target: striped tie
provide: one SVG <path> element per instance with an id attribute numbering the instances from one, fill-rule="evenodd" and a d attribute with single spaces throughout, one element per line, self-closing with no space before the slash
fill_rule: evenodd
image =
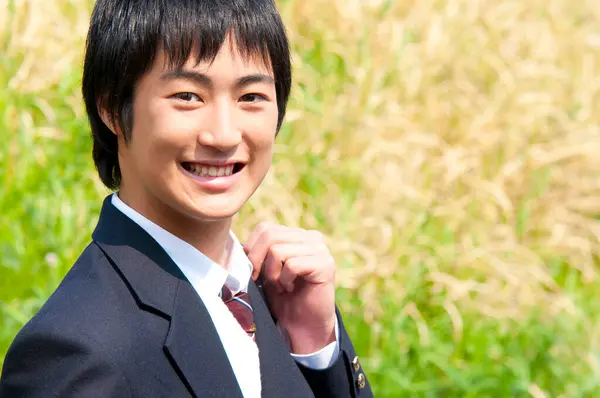
<path id="1" fill-rule="evenodd" d="M 240 292 L 233 296 L 229 288 L 223 286 L 221 293 L 221 297 L 226 305 L 244 330 L 253 341 L 255 341 L 255 326 L 252 307 L 251 306 L 248 294 L 244 292 Z"/>

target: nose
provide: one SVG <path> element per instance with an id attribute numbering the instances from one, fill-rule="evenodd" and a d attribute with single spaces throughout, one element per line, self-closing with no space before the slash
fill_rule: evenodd
<path id="1" fill-rule="evenodd" d="M 211 147 L 221 152 L 226 152 L 234 149 L 242 142 L 242 136 L 241 132 L 237 126 L 234 119 L 235 108 L 225 100 L 219 103 L 215 103 L 211 110 L 211 113 L 207 115 L 207 123 L 205 124 L 198 137 L 198 141 L 201 145 Z"/>

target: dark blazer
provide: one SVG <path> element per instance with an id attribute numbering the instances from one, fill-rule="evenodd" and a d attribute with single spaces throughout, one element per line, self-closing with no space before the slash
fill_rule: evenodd
<path id="1" fill-rule="evenodd" d="M 150 235 L 112 205 L 109 196 L 105 201 L 92 240 L 57 289 L 34 317 L 17 335 L 6 356 L 0 381 L 0 398 L 31 397 L 242 397 L 241 392 L 208 312 L 200 298 L 172 260 Z M 257 342 L 259 352 L 263 397 L 373 397 L 359 364 L 353 362 L 355 353 L 338 311 L 340 330 L 340 354 L 335 364 L 324 370 L 307 369 L 294 361 L 277 329 L 259 288 L 251 281 L 248 289 L 254 310 Z"/>

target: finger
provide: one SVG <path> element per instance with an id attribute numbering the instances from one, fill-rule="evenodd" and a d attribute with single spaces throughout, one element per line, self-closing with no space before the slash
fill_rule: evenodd
<path id="1" fill-rule="evenodd" d="M 266 229 L 275 227 L 274 226 L 274 224 L 266 223 L 267 222 L 262 222 L 257 225 L 256 226 L 249 235 L 244 243 L 244 249 L 251 249 L 255 244 L 259 237 Z"/>
<path id="2" fill-rule="evenodd" d="M 252 272 L 251 277 L 253 281 L 256 281 L 261 273 L 263 267 L 261 266 L 263 265 L 262 263 L 257 265 L 252 264 Z"/>
<path id="3" fill-rule="evenodd" d="M 276 233 L 279 231 L 283 232 L 288 231 L 296 231 L 303 234 L 307 241 L 316 242 L 324 241 L 324 237 L 321 232 L 314 230 L 307 230 L 300 228 L 287 227 L 282 225 L 263 222 L 257 225 L 247 238 L 244 244 L 244 250 L 251 251 L 259 239 L 265 232 L 272 233 Z"/>
<path id="4" fill-rule="evenodd" d="M 260 274 L 262 269 L 264 259 L 258 259 L 256 254 L 253 254 L 251 259 L 250 254 L 257 241 L 262 234 L 266 232 L 267 229 L 272 229 L 277 227 L 277 225 L 269 223 L 263 222 L 257 225 L 247 238 L 243 246 L 243 249 L 253 266 L 253 270 L 251 276 L 253 280 L 256 280 Z"/>
<path id="5" fill-rule="evenodd" d="M 255 243 L 251 246 L 249 245 L 245 248 L 248 257 L 255 268 L 256 272 L 253 272 L 253 278 L 257 276 L 260 271 L 261 265 L 265 260 L 271 246 L 278 243 L 293 243 L 304 242 L 307 238 L 306 231 L 299 229 L 295 229 L 279 226 L 275 226 L 263 230 L 255 239 Z"/>
<path id="6" fill-rule="evenodd" d="M 270 247 L 262 268 L 263 275 L 265 280 L 279 287 L 279 278 L 283 264 L 290 259 L 296 257 L 311 256 L 323 251 L 323 248 L 311 244 L 301 243 L 280 243 L 270 246 Z"/>
<path id="7" fill-rule="evenodd" d="M 322 255 L 311 255 L 309 256 L 293 257 L 285 262 L 281 270 L 279 277 L 279 282 L 284 289 L 289 292 L 293 292 L 295 285 L 295 281 L 299 278 L 301 278 L 312 283 L 325 283 L 330 279 L 328 265 L 324 263 L 324 259 Z"/>

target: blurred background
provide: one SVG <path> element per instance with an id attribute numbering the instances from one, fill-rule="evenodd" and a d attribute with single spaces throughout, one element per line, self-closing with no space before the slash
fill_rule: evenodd
<path id="1" fill-rule="evenodd" d="M 286 123 L 278 138 L 274 166 L 263 185 L 236 219 L 234 230 L 243 240 L 258 221 L 267 220 L 324 231 L 338 263 L 338 301 L 377 397 L 600 397 L 600 172 L 600 6 L 593 0 L 282 0 L 278 3 L 293 45 L 294 85 Z M 109 193 L 97 179 L 91 157 L 91 138 L 80 94 L 83 45 L 92 4 L 89 0 L 0 0 L 0 365 L 15 334 L 50 295 L 90 239 L 103 198 Z"/>

